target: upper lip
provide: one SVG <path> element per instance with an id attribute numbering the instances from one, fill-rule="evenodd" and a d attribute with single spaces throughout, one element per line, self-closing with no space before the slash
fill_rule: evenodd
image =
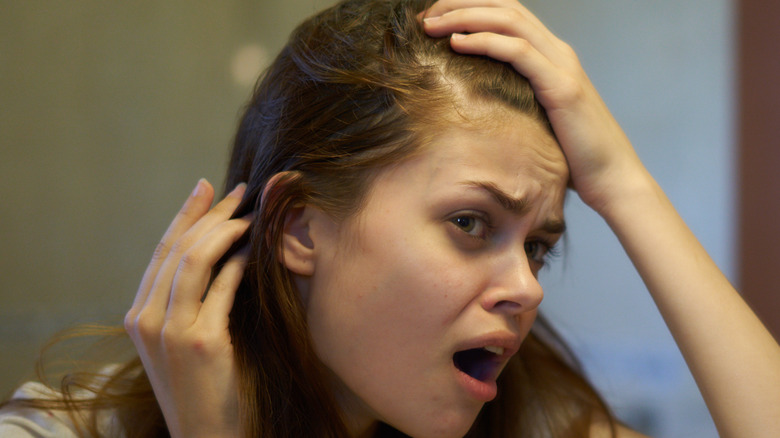
<path id="1" fill-rule="evenodd" d="M 496 331 L 483 334 L 462 343 L 456 347 L 455 352 L 492 346 L 504 348 L 504 353 L 499 357 L 502 361 L 508 359 L 519 351 L 520 346 L 522 342 L 522 338 L 518 335 L 508 331 Z"/>

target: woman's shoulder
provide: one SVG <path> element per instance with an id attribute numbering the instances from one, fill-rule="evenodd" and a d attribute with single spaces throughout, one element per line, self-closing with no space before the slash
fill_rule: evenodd
<path id="1" fill-rule="evenodd" d="M 76 438 L 82 435 L 79 432 L 80 428 L 75 421 L 84 421 L 84 416 L 81 412 L 32 407 L 12 402 L 20 400 L 54 400 L 61 399 L 61 393 L 39 382 L 27 382 L 18 388 L 11 398 L 11 403 L 5 405 L 0 411 L 0 437 L 7 438 Z M 102 436 L 122 437 L 123 435 L 117 425 L 117 421 L 113 412 L 100 411 L 97 418 L 98 426 Z"/>
<path id="2" fill-rule="evenodd" d="M 11 438 L 22 438 L 77 437 L 76 428 L 67 412 L 21 406 L 17 404 L 10 404 L 0 409 L 0 436 Z M 36 399 L 57 399 L 57 392 L 39 382 L 27 382 L 17 389 L 11 400 Z"/>

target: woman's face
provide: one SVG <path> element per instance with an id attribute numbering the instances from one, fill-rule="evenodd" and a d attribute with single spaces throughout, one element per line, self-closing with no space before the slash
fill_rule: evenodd
<path id="1" fill-rule="evenodd" d="M 538 122 L 508 109 L 495 115 L 487 125 L 451 126 L 435 131 L 432 143 L 406 162 L 382 171 L 372 186 L 363 209 L 356 216 L 337 224 L 317 214 L 309 226 L 315 256 L 313 276 L 296 279 L 303 292 L 316 353 L 336 377 L 338 397 L 353 427 L 360 429 L 379 419 L 414 437 L 464 436 L 484 404 L 497 396 L 496 378 L 529 331 L 543 295 L 537 276 L 546 252 L 563 234 L 563 206 L 569 169 L 556 141 Z"/>

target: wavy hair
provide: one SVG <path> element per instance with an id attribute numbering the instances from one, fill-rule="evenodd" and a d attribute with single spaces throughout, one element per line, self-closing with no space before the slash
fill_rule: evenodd
<path id="1" fill-rule="evenodd" d="M 435 128 L 456 121 L 465 108 L 476 101 L 521 112 L 546 125 L 552 134 L 543 108 L 535 99 L 531 85 L 509 65 L 484 57 L 459 55 L 452 51 L 447 40 L 427 37 L 416 15 L 431 2 L 424 0 L 346 0 L 306 20 L 292 34 L 289 41 L 259 81 L 237 127 L 225 187 L 247 182 L 246 196 L 234 215 L 238 218 L 253 211 L 258 213 L 249 233 L 235 248 L 249 244 L 251 260 L 236 294 L 229 327 L 239 371 L 240 418 L 244 435 L 264 437 L 345 437 L 348 433 L 328 381 L 327 371 L 314 352 L 301 299 L 279 255 L 284 219 L 293 206 L 309 203 L 341 220 L 359 211 L 377 172 L 409 157 L 426 144 Z M 551 328 L 540 319 L 499 379 L 499 397 L 485 406 L 467 436 L 472 437 L 585 437 L 594 418 L 605 418 L 615 425 L 605 404 L 580 373 L 572 355 Z M 167 429 L 138 358 L 116 369 L 107 380 L 97 384 L 93 376 L 71 377 L 62 387 L 63 400 L 12 401 L 30 406 L 63 408 L 72 411 L 114 409 L 128 437 L 167 436 Z M 86 400 L 69 396 L 68 384 L 87 388 L 96 394 Z M 380 425 L 378 436 L 405 436 L 388 425 Z M 262 197 L 267 182 L 281 171 L 285 175 Z M 95 420 L 88 425 L 88 434 L 100 434 Z"/>

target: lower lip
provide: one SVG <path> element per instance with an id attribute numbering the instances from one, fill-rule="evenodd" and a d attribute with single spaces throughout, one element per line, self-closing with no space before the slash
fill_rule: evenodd
<path id="1" fill-rule="evenodd" d="M 453 365 L 456 373 L 458 382 L 472 398 L 482 402 L 488 402 L 493 400 L 497 395 L 497 384 L 495 380 L 482 381 L 478 380 L 459 370 Z"/>

